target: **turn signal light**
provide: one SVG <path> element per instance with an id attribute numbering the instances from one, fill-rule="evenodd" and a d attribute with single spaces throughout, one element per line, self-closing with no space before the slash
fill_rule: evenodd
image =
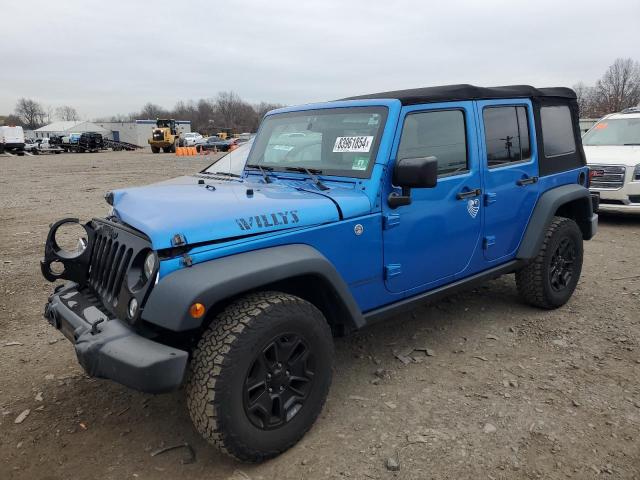
<path id="1" fill-rule="evenodd" d="M 202 317 L 205 313 L 205 307 L 203 304 L 199 303 L 195 303 L 191 305 L 189 309 L 189 313 L 193 318 L 197 319 Z"/>

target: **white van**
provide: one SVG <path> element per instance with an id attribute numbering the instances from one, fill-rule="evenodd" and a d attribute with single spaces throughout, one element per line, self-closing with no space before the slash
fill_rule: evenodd
<path id="1" fill-rule="evenodd" d="M 631 213 L 640 213 L 640 108 L 634 107 L 618 113 L 608 115 L 598 121 L 583 137 L 583 144 L 588 166 L 590 170 L 590 190 L 600 196 L 599 211 L 605 211 Z"/>
<path id="2" fill-rule="evenodd" d="M 0 126 L 0 153 L 4 153 L 5 151 L 18 153 L 20 155 L 24 152 L 25 140 L 23 129 L 21 126 Z"/>

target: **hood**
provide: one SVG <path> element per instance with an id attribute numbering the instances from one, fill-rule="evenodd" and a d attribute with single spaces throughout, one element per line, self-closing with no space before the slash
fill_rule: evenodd
<path id="1" fill-rule="evenodd" d="M 345 211 L 351 216 L 370 213 L 369 199 L 363 193 L 353 190 L 336 192 L 337 201 L 325 192 L 319 193 L 311 191 L 314 187 L 304 182 L 298 182 L 297 188 L 290 184 L 276 183 L 269 184 L 229 181 L 197 183 L 203 179 L 193 176 L 187 176 L 147 186 L 113 191 L 113 206 L 115 214 L 122 220 L 150 237 L 154 250 L 173 247 L 172 238 L 180 233 L 188 244 L 228 239 L 288 229 L 312 226 L 337 221 L 345 217 Z"/>
<path id="2" fill-rule="evenodd" d="M 640 146 L 635 145 L 623 146 L 606 145 L 602 146 L 588 145 L 583 145 L 588 165 L 617 165 L 634 166 L 640 164 Z"/>

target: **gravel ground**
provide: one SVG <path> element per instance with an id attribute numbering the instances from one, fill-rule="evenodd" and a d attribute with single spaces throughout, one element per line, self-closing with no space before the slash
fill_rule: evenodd
<path id="1" fill-rule="evenodd" d="M 108 213 L 102 194 L 109 189 L 152 182 L 201 169 L 212 157 L 178 157 L 135 152 L 107 153 L 0 158 L 0 479 L 134 478 L 251 479 L 347 478 L 364 479 L 488 478 L 640 478 L 640 256 L 638 252 L 640 218 L 602 217 L 598 236 L 585 245 L 585 263 L 581 281 L 570 303 L 557 311 L 539 311 L 518 301 L 512 275 L 488 283 L 483 287 L 397 317 L 336 342 L 337 366 L 329 399 L 318 422 L 296 447 L 263 465 L 242 465 L 220 454 L 197 436 L 186 412 L 183 392 L 156 396 L 137 393 L 110 382 L 86 377 L 77 363 L 70 343 L 42 319 L 43 306 L 53 287 L 41 277 L 38 266 L 49 222 L 72 215 L 85 220 Z M 188 451 L 183 448 L 152 456 L 157 449 L 186 442 L 195 450 L 195 462 L 184 464 Z"/>

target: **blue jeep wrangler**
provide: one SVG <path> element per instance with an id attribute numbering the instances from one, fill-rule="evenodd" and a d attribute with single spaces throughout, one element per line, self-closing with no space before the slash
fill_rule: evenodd
<path id="1" fill-rule="evenodd" d="M 572 89 L 517 86 L 491 88 L 457 85 L 381 93 L 271 111 L 264 117 L 242 174 L 202 172 L 153 185 L 110 192 L 105 196 L 112 209 L 108 217 L 79 224 L 77 219 L 65 219 L 51 225 L 41 269 L 48 281 L 64 279 L 46 304 L 45 317 L 73 343 L 79 362 L 90 376 L 107 378 L 143 392 L 165 392 L 186 385 L 188 409 L 198 432 L 225 452 L 243 461 L 260 461 L 277 455 L 295 444 L 312 425 L 322 408 L 331 382 L 333 358 L 332 335 L 342 335 L 420 304 L 504 274 L 515 273 L 517 288 L 524 301 L 547 310 L 566 304 L 580 278 L 584 242 L 595 234 L 597 222 L 588 188 L 588 174 L 579 131 L 576 97 Z M 71 225 L 82 232 L 76 248 L 62 248 L 62 232 Z"/>

